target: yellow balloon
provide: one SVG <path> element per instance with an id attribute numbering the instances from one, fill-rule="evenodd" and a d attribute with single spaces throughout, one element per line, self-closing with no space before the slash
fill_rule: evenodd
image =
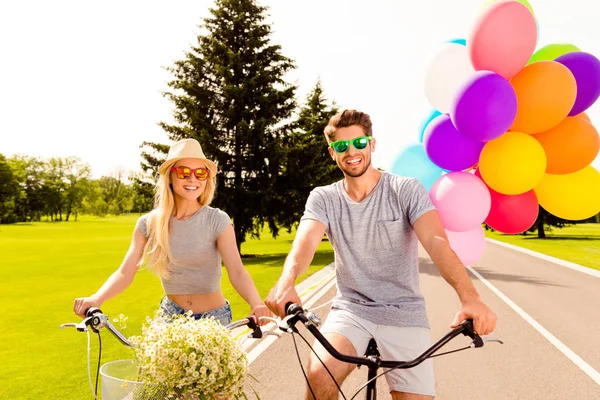
<path id="1" fill-rule="evenodd" d="M 600 172 L 590 165 L 574 173 L 557 175 L 546 174 L 539 184 L 533 189 L 541 206 L 550 213 L 560 218 L 576 221 L 579 220 L 584 220 L 593 216 L 600 212 Z"/>
<path id="2" fill-rule="evenodd" d="M 515 195 L 524 193 L 534 188 L 544 177 L 547 161 L 544 149 L 538 141 L 528 134 L 517 132 L 507 132 L 498 138 L 487 142 L 481 153 L 479 163 L 479 170 L 483 179 L 489 187 L 500 193 L 508 195 Z"/>

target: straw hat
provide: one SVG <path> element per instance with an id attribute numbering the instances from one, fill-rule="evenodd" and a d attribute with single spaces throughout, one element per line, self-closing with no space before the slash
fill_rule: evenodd
<path id="1" fill-rule="evenodd" d="M 202 150 L 200 143 L 194 139 L 183 139 L 173 144 L 168 153 L 167 158 L 163 164 L 158 169 L 159 174 L 165 174 L 167 166 L 178 160 L 188 158 L 199 159 L 204 161 L 209 169 L 212 176 L 216 176 L 217 170 L 216 164 L 212 161 L 207 159 Z"/>

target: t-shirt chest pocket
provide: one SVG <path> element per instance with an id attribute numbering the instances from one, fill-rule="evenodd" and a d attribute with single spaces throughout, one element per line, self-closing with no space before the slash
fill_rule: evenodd
<path id="1" fill-rule="evenodd" d="M 381 220 L 376 222 L 374 242 L 374 247 L 379 250 L 386 250 L 397 249 L 397 247 L 401 245 L 405 226 L 404 221 L 399 219 L 395 220 Z"/>

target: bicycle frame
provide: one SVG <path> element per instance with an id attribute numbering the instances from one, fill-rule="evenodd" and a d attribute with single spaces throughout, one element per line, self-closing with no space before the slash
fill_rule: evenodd
<path id="1" fill-rule="evenodd" d="M 300 306 L 289 302 L 285 307 L 288 316 L 285 320 L 288 328 L 280 326 L 283 331 L 290 330 L 295 333 L 299 333 L 295 326 L 296 322 L 302 322 L 310 333 L 314 336 L 333 357 L 341 361 L 348 363 L 367 366 L 368 370 L 367 383 L 356 392 L 355 397 L 363 388 L 367 387 L 365 400 L 376 400 L 376 376 L 378 368 L 405 369 L 415 367 L 430 357 L 434 357 L 434 353 L 454 338 L 462 334 L 473 339 L 471 345 L 465 348 L 435 355 L 437 356 L 469 348 L 479 348 L 489 341 L 496 341 L 503 344 L 500 339 L 483 339 L 474 331 L 472 320 L 463 321 L 459 326 L 445 335 L 413 360 L 405 361 L 389 361 L 381 359 L 375 341 L 371 340 L 363 358 L 339 353 L 321 333 L 317 327 L 320 323 L 320 318 L 313 313 L 307 312 Z"/>

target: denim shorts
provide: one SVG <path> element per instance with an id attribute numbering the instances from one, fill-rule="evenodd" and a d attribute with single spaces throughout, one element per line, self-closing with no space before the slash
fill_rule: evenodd
<path id="1" fill-rule="evenodd" d="M 203 318 L 208 318 L 213 317 L 224 326 L 229 325 L 232 321 L 232 313 L 229 301 L 226 300 L 227 305 L 205 312 L 191 315 L 197 320 Z M 184 314 L 186 311 L 167 296 L 164 296 L 160 303 L 160 310 L 166 315 Z"/>

